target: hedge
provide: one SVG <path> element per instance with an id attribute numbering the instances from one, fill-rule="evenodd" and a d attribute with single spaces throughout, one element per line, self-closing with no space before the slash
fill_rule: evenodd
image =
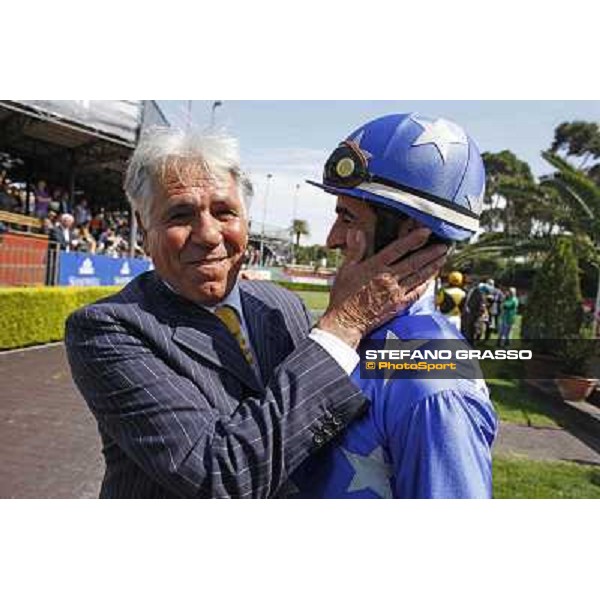
<path id="1" fill-rule="evenodd" d="M 12 349 L 62 340 L 64 336 L 64 323 L 69 314 L 78 308 L 114 293 L 121 288 L 105 286 L 106 287 L 45 287 L 23 288 L 0 288 L 0 350 Z M 274 281 L 281 286 L 294 291 L 329 291 L 329 287 L 315 284 Z"/>
<path id="2" fill-rule="evenodd" d="M 327 285 L 316 284 L 300 282 L 295 282 L 283 280 L 273 280 L 272 282 L 292 291 L 308 291 L 329 292 L 331 288 Z"/>
<path id="3" fill-rule="evenodd" d="M 78 308 L 115 292 L 120 287 L 36 287 L 34 288 L 0 288 L 0 350 L 16 348 L 62 340 L 64 336 L 65 321 L 69 314 Z"/>

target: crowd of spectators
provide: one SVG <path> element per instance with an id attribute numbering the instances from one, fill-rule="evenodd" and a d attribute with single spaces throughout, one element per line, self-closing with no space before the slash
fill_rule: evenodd
<path id="1" fill-rule="evenodd" d="M 128 213 L 119 211 L 106 211 L 103 207 L 92 213 L 89 209 L 85 198 L 74 207 L 73 213 L 64 213 L 59 216 L 51 211 L 44 221 L 44 231 L 49 235 L 50 239 L 58 243 L 62 250 L 101 254 L 113 257 L 122 257 L 129 256 L 129 243 L 130 231 Z M 143 251 L 138 239 L 135 249 L 135 256 L 143 256 Z"/>
<path id="2" fill-rule="evenodd" d="M 130 236 L 129 215 L 127 211 L 109 211 L 95 203 L 91 203 L 83 196 L 73 203 L 67 190 L 59 186 L 50 189 L 45 180 L 39 180 L 33 189 L 27 193 L 25 184 L 11 181 L 4 170 L 0 172 L 0 210 L 34 216 L 41 220 L 41 232 L 60 245 L 61 250 L 83 252 L 119 257 L 129 256 L 129 241 Z M 135 247 L 135 256 L 144 255 L 138 238 Z"/>

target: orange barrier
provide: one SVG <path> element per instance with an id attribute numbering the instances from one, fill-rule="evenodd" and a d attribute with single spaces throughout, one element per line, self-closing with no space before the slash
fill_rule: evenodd
<path id="1" fill-rule="evenodd" d="M 22 232 L 9 231 L 0 234 L 0 285 L 7 286 L 21 286 L 42 285 L 46 284 L 46 275 L 48 267 L 49 247 L 50 243 L 47 236 Z"/>

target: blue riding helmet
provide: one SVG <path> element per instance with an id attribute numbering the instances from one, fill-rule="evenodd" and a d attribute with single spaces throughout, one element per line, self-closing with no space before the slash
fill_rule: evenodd
<path id="1" fill-rule="evenodd" d="M 477 146 L 461 127 L 445 119 L 424 117 L 415 113 L 384 116 L 369 122 L 356 130 L 334 150 L 325 165 L 322 183 L 306 181 L 332 194 L 349 196 L 397 210 L 421 222 L 441 238 L 458 241 L 468 240 L 478 230 L 485 189 L 485 169 Z"/>

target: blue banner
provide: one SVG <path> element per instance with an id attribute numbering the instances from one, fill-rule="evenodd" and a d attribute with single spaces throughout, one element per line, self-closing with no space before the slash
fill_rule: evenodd
<path id="1" fill-rule="evenodd" d="M 58 285 L 77 286 L 125 285 L 136 276 L 153 268 L 150 260 L 135 258 L 114 258 L 106 256 L 81 253 L 68 253 L 61 250 L 60 255 Z"/>

